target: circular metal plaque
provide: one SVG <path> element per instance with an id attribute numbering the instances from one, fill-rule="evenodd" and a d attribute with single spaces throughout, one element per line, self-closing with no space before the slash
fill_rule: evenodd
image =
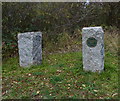
<path id="1" fill-rule="evenodd" d="M 97 40 L 93 37 L 91 37 L 87 39 L 87 45 L 90 47 L 95 47 L 97 44 Z"/>

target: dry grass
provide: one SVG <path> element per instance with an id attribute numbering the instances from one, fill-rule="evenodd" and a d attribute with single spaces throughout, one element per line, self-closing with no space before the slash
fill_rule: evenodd
<path id="1" fill-rule="evenodd" d="M 109 51 L 115 54 L 117 54 L 118 50 L 118 34 L 120 33 L 119 29 L 116 29 L 112 30 L 114 29 L 110 29 L 106 31 L 105 32 L 104 38 L 105 46 L 105 50 L 106 52 Z"/>
<path id="2" fill-rule="evenodd" d="M 74 35 L 75 36 L 69 36 L 71 35 L 67 32 L 64 32 L 57 36 L 59 37 L 56 38 L 57 42 L 54 41 L 56 40 L 49 39 L 47 36 L 43 37 L 43 42 L 45 47 L 43 47 L 43 54 L 47 54 L 60 53 L 74 52 L 81 51 L 82 47 L 82 37 L 81 32 L 79 29 L 75 30 Z"/>
<path id="3" fill-rule="evenodd" d="M 60 34 L 57 38 L 58 41 L 57 42 L 53 42 L 55 41 L 51 39 L 50 41 L 47 37 L 43 37 L 43 40 L 45 44 L 45 47 L 43 49 L 43 53 L 46 54 L 61 53 L 73 52 L 82 51 L 82 35 L 81 30 L 77 29 L 76 29 L 73 34 L 73 36 L 69 36 L 71 35 L 67 32 L 64 32 Z M 120 33 L 119 29 L 112 27 L 108 28 L 110 29 L 105 30 L 104 39 L 105 48 L 105 52 L 109 52 L 108 51 L 114 54 L 117 54 L 118 50 L 118 34 Z"/>

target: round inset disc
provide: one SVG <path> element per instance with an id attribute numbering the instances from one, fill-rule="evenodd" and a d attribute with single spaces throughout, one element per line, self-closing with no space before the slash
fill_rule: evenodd
<path id="1" fill-rule="evenodd" d="M 97 44 L 97 40 L 93 37 L 91 37 L 87 39 L 87 45 L 90 47 L 95 47 Z"/>

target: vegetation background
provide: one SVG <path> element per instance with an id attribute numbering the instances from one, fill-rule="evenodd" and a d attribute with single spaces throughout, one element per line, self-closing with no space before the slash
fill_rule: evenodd
<path id="1" fill-rule="evenodd" d="M 105 2 L 94 3 L 90 2 L 88 5 L 84 2 L 76 3 L 63 2 L 59 3 L 52 3 L 48 2 L 44 3 L 38 3 L 18 2 L 20 3 L 12 2 L 3 2 L 2 5 L 2 52 L 3 64 L 2 68 L 3 78 L 3 83 L 2 81 L 3 89 L 2 93 L 4 99 L 12 99 L 17 98 L 21 99 L 32 98 L 40 98 L 47 99 L 58 98 L 56 99 L 63 98 L 82 98 L 80 99 L 86 98 L 105 99 L 114 98 L 118 98 L 118 53 L 118 38 L 120 31 L 119 29 L 120 25 L 119 21 L 120 19 L 120 2 L 113 2 L 103 3 Z M 81 52 L 82 46 L 82 36 L 81 29 L 84 27 L 88 27 L 91 26 L 102 26 L 105 32 L 104 36 L 105 46 L 105 71 L 99 75 L 96 73 L 84 72 L 82 69 L 82 56 Z M 30 32 L 33 31 L 41 31 L 43 34 L 43 40 L 42 44 L 43 52 L 43 62 L 41 66 L 34 66 L 30 69 L 19 68 L 18 57 L 18 52 L 17 37 L 18 33 L 26 32 Z"/>
<path id="2" fill-rule="evenodd" d="M 10 2 L 12 3 L 2 3 L 2 32 L 3 60 L 5 56 L 6 58 L 10 57 L 14 55 L 18 55 L 17 38 L 17 34 L 19 33 L 33 31 L 41 31 L 43 34 L 43 47 L 44 51 L 48 53 L 52 53 L 56 51 L 67 50 L 67 49 L 76 51 L 81 48 L 81 30 L 83 27 L 92 26 L 101 26 L 105 29 L 103 30 L 108 32 L 108 34 L 106 35 L 113 37 L 118 37 L 115 35 L 111 36 L 110 33 L 112 33 L 116 34 L 118 31 L 120 16 L 120 12 L 119 14 L 120 8 L 119 3 L 115 2 L 110 3 L 91 3 L 87 6 L 85 2 L 75 3 L 68 3 L 70 2 L 62 3 L 15 3 Z M 115 49 L 117 48 L 117 43 L 113 42 Z M 110 42 L 108 46 L 111 46 Z M 110 39 L 112 38 L 108 38 L 108 40 Z M 76 46 L 78 45 L 79 47 Z"/>

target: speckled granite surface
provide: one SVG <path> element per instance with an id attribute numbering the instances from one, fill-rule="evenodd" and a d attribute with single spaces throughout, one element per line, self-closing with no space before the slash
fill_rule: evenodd
<path id="1" fill-rule="evenodd" d="M 21 67 L 28 67 L 32 65 L 34 65 L 41 64 L 42 58 L 42 45 L 41 47 L 42 43 L 42 33 L 40 32 L 28 32 L 26 33 L 19 33 L 18 36 L 18 41 L 19 57 L 19 62 Z"/>

